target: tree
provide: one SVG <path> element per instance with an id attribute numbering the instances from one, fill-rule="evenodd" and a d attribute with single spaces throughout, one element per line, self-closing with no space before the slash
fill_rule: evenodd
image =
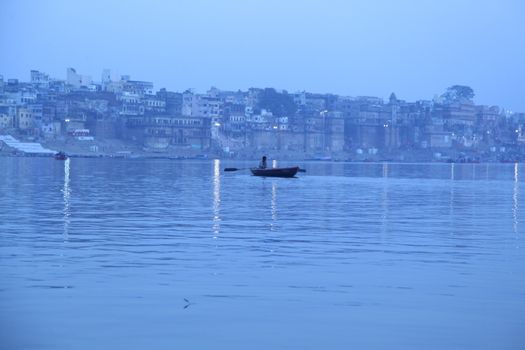
<path id="1" fill-rule="evenodd" d="M 447 91 L 441 96 L 448 102 L 471 101 L 475 95 L 473 89 L 468 86 L 459 85 L 455 85 L 448 88 Z"/>
<path id="2" fill-rule="evenodd" d="M 277 92 L 274 88 L 266 88 L 261 91 L 258 97 L 258 108 L 263 109 L 270 110 L 274 115 L 281 116 L 293 116 L 296 110 L 296 106 L 291 95 L 290 95 L 285 91 L 282 93 Z"/>

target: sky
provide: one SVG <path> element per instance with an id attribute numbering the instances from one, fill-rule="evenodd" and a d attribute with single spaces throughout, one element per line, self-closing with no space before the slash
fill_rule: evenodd
<path id="1" fill-rule="evenodd" d="M 110 68 L 114 73 L 130 75 L 132 79 L 152 81 L 157 89 L 181 91 L 191 88 L 203 92 L 212 86 L 227 90 L 246 89 L 252 87 L 273 87 L 291 92 L 306 90 L 311 92 L 332 93 L 348 96 L 376 96 L 386 98 L 393 92 L 402 100 L 430 99 L 456 84 L 472 86 L 476 94 L 475 102 L 479 104 L 499 105 L 514 111 L 525 111 L 525 1 L 519 0 L 349 0 L 345 1 L 331 0 L 316 1 L 240 0 L 117 1 L 107 0 L 0 0 L 0 73 L 5 79 L 17 78 L 28 82 L 30 69 L 42 70 L 57 79 L 65 79 L 67 67 L 74 67 L 78 73 L 90 75 L 99 82 L 103 68 Z"/>

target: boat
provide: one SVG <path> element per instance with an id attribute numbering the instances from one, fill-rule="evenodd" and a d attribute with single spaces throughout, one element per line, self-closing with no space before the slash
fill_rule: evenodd
<path id="1" fill-rule="evenodd" d="M 333 160 L 331 156 L 314 156 L 313 158 L 308 158 L 304 160 L 308 161 L 331 161 Z"/>
<path id="2" fill-rule="evenodd" d="M 55 160 L 66 160 L 68 158 L 66 154 L 63 152 L 59 152 L 54 155 Z"/>
<path id="3" fill-rule="evenodd" d="M 277 168 L 252 168 L 250 169 L 252 173 L 254 176 L 271 177 L 280 177 L 289 178 L 294 177 L 299 170 L 299 167 L 295 166 L 297 167 Z"/>

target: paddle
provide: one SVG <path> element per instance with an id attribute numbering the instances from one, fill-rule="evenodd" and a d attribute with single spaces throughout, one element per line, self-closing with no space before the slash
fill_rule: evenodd
<path id="1" fill-rule="evenodd" d="M 249 169 L 247 168 L 235 168 L 231 167 L 233 168 L 225 168 L 224 171 L 226 172 L 230 172 L 244 170 Z M 298 169 L 298 172 L 304 172 L 302 173 L 306 172 L 306 169 Z"/>

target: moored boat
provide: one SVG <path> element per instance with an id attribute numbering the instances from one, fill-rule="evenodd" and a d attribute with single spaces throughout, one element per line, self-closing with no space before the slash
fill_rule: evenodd
<path id="1" fill-rule="evenodd" d="M 63 152 L 59 152 L 54 155 L 55 160 L 66 160 L 68 158 L 66 154 Z"/>
<path id="2" fill-rule="evenodd" d="M 280 177 L 289 178 L 294 177 L 299 170 L 299 167 L 295 166 L 297 167 L 277 168 L 252 168 L 250 169 L 252 173 L 254 176 L 273 177 Z"/>

